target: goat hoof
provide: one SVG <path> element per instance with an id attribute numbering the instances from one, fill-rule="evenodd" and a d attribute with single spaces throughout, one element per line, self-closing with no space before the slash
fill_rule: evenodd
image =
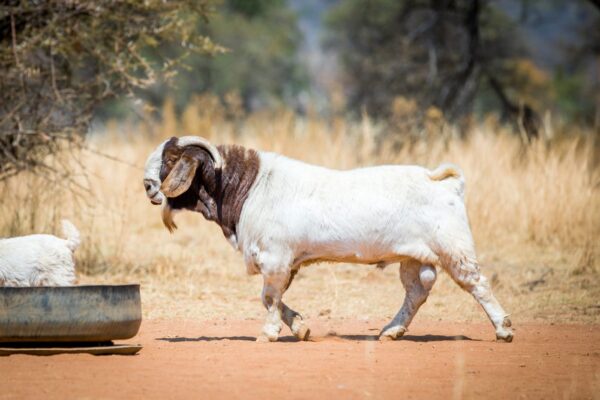
<path id="1" fill-rule="evenodd" d="M 512 342 L 513 338 L 513 332 L 507 329 L 506 330 L 498 332 L 496 332 L 496 337 L 497 341 L 503 341 L 508 343 Z"/>
<path id="2" fill-rule="evenodd" d="M 379 339 L 381 341 L 386 341 L 395 340 L 400 337 L 405 333 L 407 329 L 403 326 L 395 326 L 383 330 L 380 334 Z"/>
<path id="3" fill-rule="evenodd" d="M 302 341 L 307 341 L 309 338 L 310 334 L 310 330 L 306 325 L 302 324 L 294 331 L 294 336 L 298 339 Z"/>
<path id="4" fill-rule="evenodd" d="M 265 343 L 272 342 L 276 342 L 278 338 L 277 336 L 273 337 L 274 336 L 267 336 L 267 335 L 263 333 L 256 338 L 256 342 L 259 343 Z"/>
<path id="5" fill-rule="evenodd" d="M 264 335 L 260 335 L 256 338 L 256 342 L 259 343 L 265 343 L 269 342 L 269 339 Z"/>

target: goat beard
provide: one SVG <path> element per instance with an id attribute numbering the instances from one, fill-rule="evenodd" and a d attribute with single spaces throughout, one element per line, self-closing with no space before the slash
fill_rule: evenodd
<path id="1" fill-rule="evenodd" d="M 174 211 L 168 202 L 167 198 L 163 207 L 162 212 L 162 219 L 163 223 L 168 230 L 172 233 L 176 228 L 177 230 L 177 225 L 175 224 L 173 219 Z"/>

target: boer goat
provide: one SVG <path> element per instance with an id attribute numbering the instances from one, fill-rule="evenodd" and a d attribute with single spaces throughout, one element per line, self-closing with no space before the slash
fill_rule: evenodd
<path id="1" fill-rule="evenodd" d="M 0 286 L 22 287 L 37 286 L 69 286 L 75 284 L 75 269 L 74 252 L 80 243 L 80 234 L 73 224 L 63 219 L 62 224 L 64 239 L 49 234 L 37 234 L 10 238 L 0 239 Z"/>
<path id="2" fill-rule="evenodd" d="M 283 303 L 282 297 L 302 265 L 322 261 L 384 265 L 400 262 L 400 279 L 406 291 L 404 303 L 395 317 L 381 332 L 380 339 L 395 339 L 403 335 L 420 306 L 425 302 L 436 278 L 436 270 L 442 268 L 480 303 L 495 327 L 497 339 L 510 342 L 513 337 L 508 316 L 493 295 L 488 282 L 479 269 L 463 198 L 464 178 L 458 167 L 446 164 L 432 171 L 416 166 L 391 165 L 340 171 L 307 164 L 273 153 L 261 152 L 237 146 L 214 146 L 199 136 L 173 137 L 162 143 L 150 154 L 145 167 L 144 184 L 147 196 L 153 204 L 163 204 L 162 217 L 165 226 L 172 232 L 176 227 L 172 217 L 175 210 L 199 211 L 208 220 L 216 222 L 234 248 L 242 252 L 248 274 L 262 274 L 264 281 L 262 300 L 267 312 L 266 322 L 258 340 L 276 341 L 284 321 L 298 339 L 306 340 L 310 332 L 299 314 Z"/>

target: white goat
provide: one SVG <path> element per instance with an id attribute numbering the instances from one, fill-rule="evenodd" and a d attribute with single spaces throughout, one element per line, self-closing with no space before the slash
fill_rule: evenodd
<path id="1" fill-rule="evenodd" d="M 217 222 L 232 245 L 243 254 L 249 274 L 263 274 L 264 282 L 262 301 L 268 312 L 260 340 L 277 340 L 283 321 L 299 339 L 307 339 L 309 332 L 300 315 L 281 302 L 284 294 L 301 265 L 321 261 L 345 262 L 384 265 L 400 261 L 400 279 L 406 290 L 405 302 L 395 317 L 381 332 L 381 339 L 395 339 L 403 335 L 420 306 L 424 303 L 435 281 L 437 268 L 442 268 L 481 304 L 494 326 L 499 340 L 511 341 L 513 336 L 507 315 L 493 295 L 486 279 L 479 270 L 463 198 L 464 178 L 458 167 L 448 164 L 431 171 L 417 166 L 385 166 L 339 171 L 311 165 L 273 153 L 258 152 L 237 146 L 213 146 L 202 138 L 189 136 L 170 139 L 159 145 L 147 160 L 144 183 L 147 194 L 153 204 L 163 204 L 163 221 L 169 230 L 176 228 L 171 215 L 174 210 L 186 209 L 200 212 L 209 220 Z"/>
<path id="2" fill-rule="evenodd" d="M 75 284 L 75 271 L 74 252 L 80 243 L 80 234 L 74 225 L 67 220 L 63 220 L 62 225 L 65 240 L 49 234 L 36 234 L 19 237 L 0 239 L 0 286 L 24 287 L 35 286 L 67 286 Z"/>

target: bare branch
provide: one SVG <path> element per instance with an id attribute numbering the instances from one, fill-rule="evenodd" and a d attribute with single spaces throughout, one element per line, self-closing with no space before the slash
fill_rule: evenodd
<path id="1" fill-rule="evenodd" d="M 0 40 L 0 180 L 26 170 L 40 173 L 44 177 L 65 172 L 67 163 L 60 160 L 53 164 L 48 159 L 71 145 L 80 150 L 95 109 L 100 103 L 113 96 L 131 93 L 151 85 L 160 73 L 170 74 L 177 66 L 181 52 L 187 54 L 191 51 L 187 47 L 172 57 L 166 55 L 150 60 L 144 57 L 142 50 L 148 45 L 146 39 L 151 36 L 155 43 L 164 43 L 170 46 L 181 46 L 182 41 L 192 44 L 195 52 L 203 54 L 220 49 L 216 46 L 210 49 L 210 41 L 198 31 L 190 35 L 190 29 L 199 29 L 198 21 L 204 21 L 208 0 L 184 0 L 139 2 L 135 0 L 83 0 L 75 2 L 11 2 L 10 6 L 0 6 L 0 34 L 8 40 Z"/>

